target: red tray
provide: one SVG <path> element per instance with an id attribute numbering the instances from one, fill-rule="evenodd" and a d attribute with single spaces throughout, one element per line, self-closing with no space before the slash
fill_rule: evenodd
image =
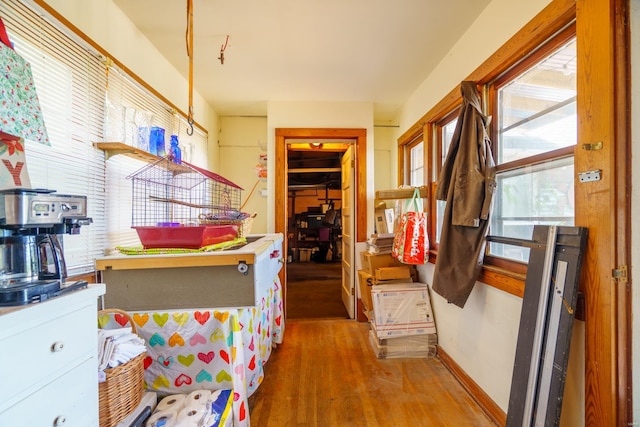
<path id="1" fill-rule="evenodd" d="M 174 248 L 197 249 L 208 245 L 225 242 L 237 238 L 238 234 L 238 225 L 207 225 L 205 226 L 181 226 L 177 227 L 171 226 L 166 227 L 160 226 L 147 226 L 133 227 L 137 232 L 144 249 L 157 248 Z"/>

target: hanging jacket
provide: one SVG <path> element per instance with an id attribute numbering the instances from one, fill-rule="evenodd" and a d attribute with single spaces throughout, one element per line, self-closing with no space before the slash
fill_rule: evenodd
<path id="1" fill-rule="evenodd" d="M 488 228 L 492 197 L 496 187 L 494 162 L 487 130 L 490 119 L 483 114 L 475 83 L 471 81 L 462 81 L 461 88 L 463 100 L 451 143 L 437 183 L 436 198 L 446 202 L 436 264 L 433 281 L 433 290 L 451 302 L 463 308 L 481 270 L 484 253 L 485 239 Z"/>

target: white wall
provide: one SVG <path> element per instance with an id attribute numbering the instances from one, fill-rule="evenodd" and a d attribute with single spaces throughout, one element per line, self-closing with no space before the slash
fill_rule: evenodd
<path id="1" fill-rule="evenodd" d="M 258 216 L 252 221 L 251 234 L 262 234 L 267 232 L 267 197 L 262 195 L 262 190 L 267 190 L 267 181 L 263 178 L 258 178 L 256 170 L 259 154 L 266 152 L 260 147 L 259 141 L 267 141 L 267 117 L 220 117 L 220 124 L 219 142 L 220 158 L 225 160 L 220 163 L 219 174 L 245 189 L 242 193 L 243 211 L 251 213 L 256 212 Z M 251 192 L 255 185 L 255 191 Z"/>
<path id="2" fill-rule="evenodd" d="M 443 59 L 433 72 L 429 75 L 410 97 L 403 107 L 399 121 L 401 132 L 404 132 L 420 119 L 423 115 L 453 89 L 512 36 L 546 6 L 550 3 L 550 0 L 493 0 Z M 427 49 L 424 54 L 429 54 Z"/>
<path id="3" fill-rule="evenodd" d="M 508 407 L 522 299 L 481 283 L 477 283 L 463 310 L 450 304 L 436 293 L 432 293 L 432 304 L 437 327 L 439 346 L 507 413 Z M 404 132 L 469 75 L 548 4 L 550 0 L 493 0 L 436 68 L 415 91 L 404 105 L 399 119 L 400 133 Z M 584 425 L 584 325 L 576 321 L 570 355 L 569 370 L 565 392 L 561 425 L 566 426 Z M 431 285 L 434 265 L 419 266 L 419 278 Z"/>
<path id="4" fill-rule="evenodd" d="M 374 197 L 373 162 L 375 144 L 373 126 L 373 103 L 295 102 L 268 102 L 268 125 L 267 129 L 268 143 L 268 183 L 269 191 L 268 209 L 269 217 L 267 221 L 268 232 L 273 232 L 275 228 L 275 214 L 274 177 L 273 170 L 275 166 L 275 129 L 280 128 L 353 128 L 366 129 L 367 133 L 367 185 L 368 205 L 371 206 Z M 373 209 L 369 209 L 367 215 L 368 235 L 373 229 Z"/>
<path id="5" fill-rule="evenodd" d="M 374 191 L 397 188 L 397 152 L 398 126 L 382 126 L 376 125 L 374 129 L 375 146 L 374 147 L 374 165 L 368 165 L 368 168 L 373 167 L 374 183 Z"/>
<path id="6" fill-rule="evenodd" d="M 147 83 L 184 112 L 188 111 L 188 82 L 154 47 L 111 0 L 47 0 L 48 4 L 76 27 Z M 213 162 L 217 161 L 218 155 L 211 143 L 212 139 L 217 133 L 217 119 L 215 113 L 198 93 L 193 91 L 194 120 L 209 131 L 209 146 L 207 150 Z M 210 164 L 196 163 L 212 169 Z"/>

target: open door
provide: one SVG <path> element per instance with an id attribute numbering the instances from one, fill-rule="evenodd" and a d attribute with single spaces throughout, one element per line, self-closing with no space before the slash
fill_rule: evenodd
<path id="1" fill-rule="evenodd" d="M 343 302 L 350 318 L 354 319 L 355 311 L 355 279 L 354 281 L 355 268 L 354 255 L 355 251 L 354 247 L 355 215 L 354 197 L 355 183 L 354 175 L 355 163 L 353 153 L 353 148 L 351 145 L 342 156 L 341 165 L 342 214 L 341 218 L 342 224 L 342 286 L 341 293 Z"/>

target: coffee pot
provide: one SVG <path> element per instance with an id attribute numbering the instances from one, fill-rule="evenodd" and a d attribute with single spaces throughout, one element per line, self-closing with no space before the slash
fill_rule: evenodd
<path id="1" fill-rule="evenodd" d="M 35 235 L 19 235 L 0 237 L 0 288 L 6 288 L 21 284 L 42 281 L 65 281 L 67 274 L 61 243 L 57 235 L 53 234 L 37 234 Z"/>

